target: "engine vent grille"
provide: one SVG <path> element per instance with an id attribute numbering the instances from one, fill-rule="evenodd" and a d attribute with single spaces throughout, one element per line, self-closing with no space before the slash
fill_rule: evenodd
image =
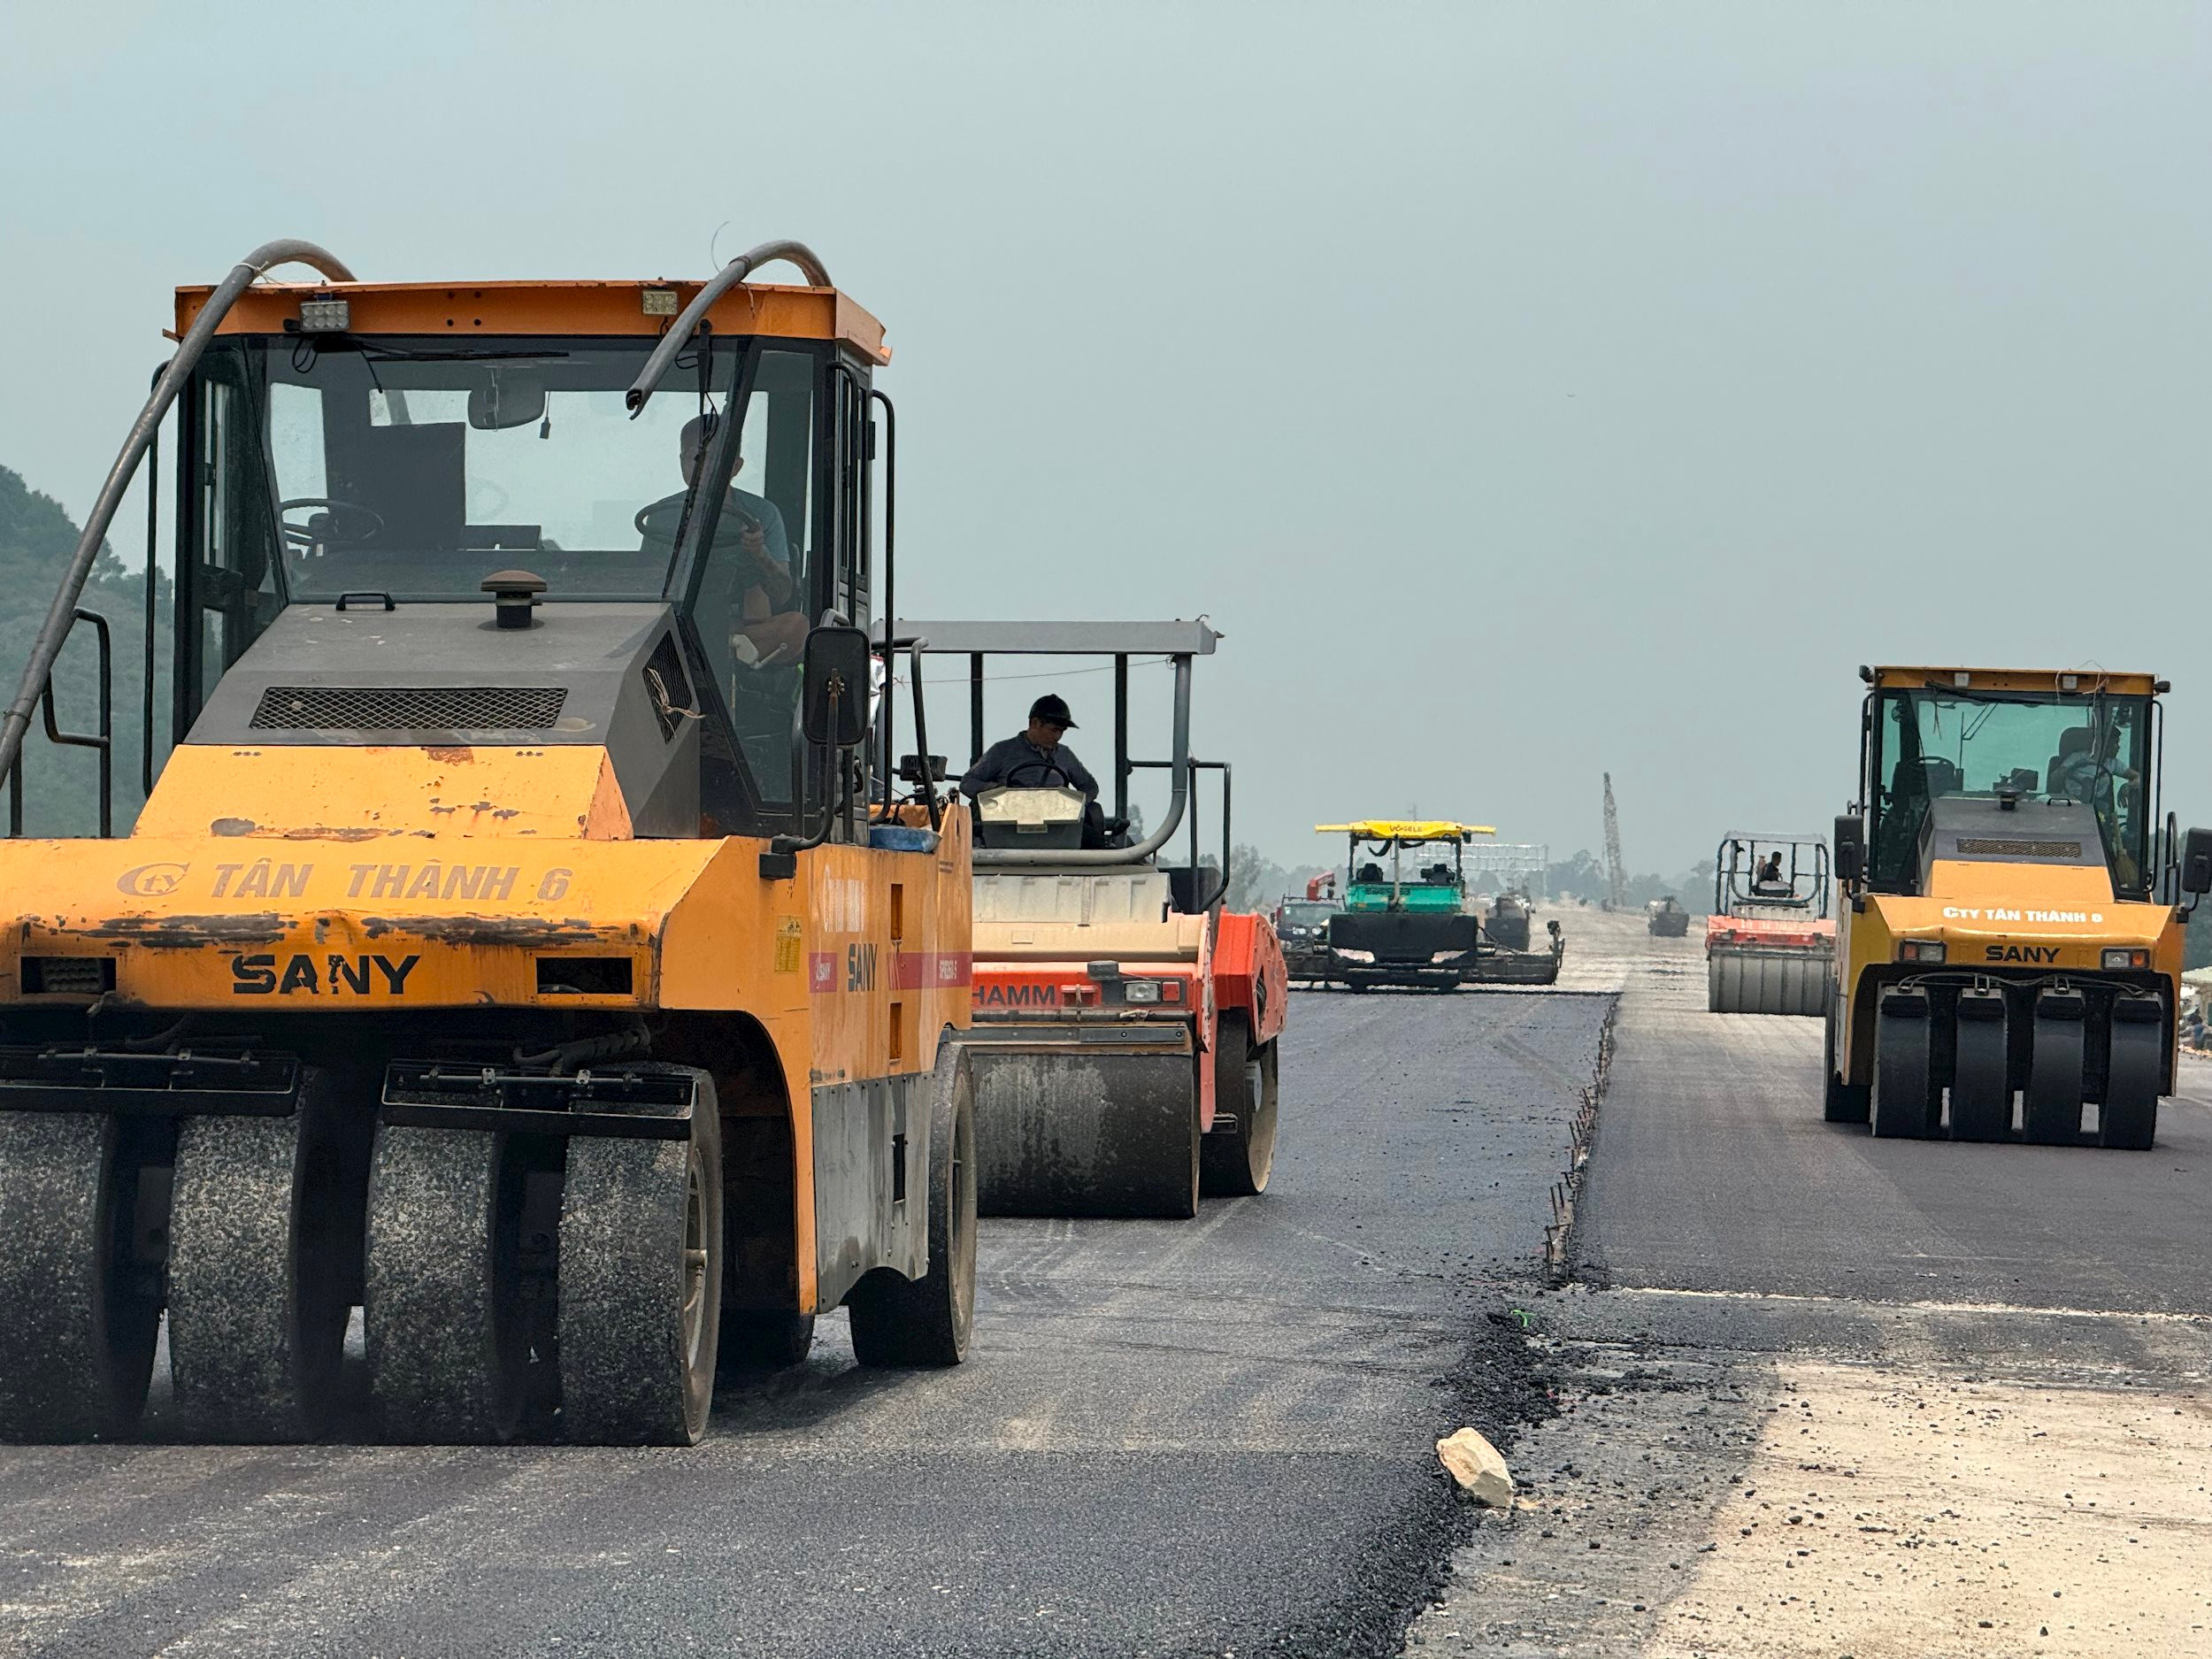
<path id="1" fill-rule="evenodd" d="M 1961 837 L 1956 843 L 1961 855 L 2078 860 L 2082 856 L 2082 843 L 2078 841 L 2008 839 Z"/>
<path id="2" fill-rule="evenodd" d="M 63 995 L 93 997 L 115 987 L 116 959 L 106 956 L 25 956 L 21 963 L 21 987 L 26 995 Z"/>
<path id="3" fill-rule="evenodd" d="M 565 687 L 277 687 L 265 688 L 250 724 L 256 730 L 370 731 L 381 732 L 545 730 L 558 719 L 567 694 Z"/>

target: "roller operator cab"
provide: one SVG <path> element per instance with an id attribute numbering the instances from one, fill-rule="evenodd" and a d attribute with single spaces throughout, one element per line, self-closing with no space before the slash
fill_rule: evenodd
<path id="1" fill-rule="evenodd" d="M 965 662 L 970 687 L 972 766 L 986 752 L 985 695 L 995 658 L 1015 657 L 1009 677 L 1023 698 L 1051 683 L 1036 659 L 1098 659 L 1078 674 L 1110 668 L 1113 684 L 1108 799 L 1090 803 L 1051 762 L 1018 762 L 1004 782 L 981 788 L 975 804 L 973 1056 L 980 1200 L 984 1214 L 1190 1217 L 1203 1195 L 1257 1195 L 1268 1186 L 1276 1145 L 1279 1041 L 1288 1002 L 1284 954 L 1268 917 L 1230 910 L 1232 773 L 1228 763 L 1195 758 L 1188 741 L 1194 658 L 1212 654 L 1218 634 L 1203 621 L 1044 622 L 950 620 L 898 624 L 918 649 Z M 1169 752 L 1151 759 L 1131 754 L 1131 673 L 1172 675 Z M 1131 783 L 1140 771 L 1164 773 L 1168 806 L 1148 834 L 1132 830 Z M 1201 856 L 1200 781 L 1209 773 L 1219 782 L 1219 854 L 1210 864 Z"/>
<path id="2" fill-rule="evenodd" d="M 1716 851 L 1714 899 L 1706 926 L 1709 1012 L 1821 1017 L 1829 995 L 1835 925 L 1832 915 L 1832 883 L 1828 846 L 1818 835 L 1732 832 L 1723 837 Z"/>
<path id="3" fill-rule="evenodd" d="M 2185 907 L 2212 885 L 2212 837 L 2158 824 L 2161 694 L 2167 685 L 2145 674 L 1886 667 L 1861 671 L 1870 687 L 1862 721 L 1862 808 L 1835 822 L 1835 872 L 1843 889 L 1827 1018 L 1826 1116 L 1830 1121 L 1870 1122 L 1876 1135 L 2148 1148 L 2154 1138 L 2158 1097 L 2172 1087 Z"/>
<path id="4" fill-rule="evenodd" d="M 1495 835 L 1494 827 L 1446 821 L 1363 820 L 1348 824 L 1316 826 L 1316 833 L 1346 834 L 1348 847 L 1341 910 L 1327 920 L 1328 978 L 1358 993 L 1382 987 L 1446 990 L 1465 984 L 1551 984 L 1556 981 L 1565 946 L 1558 922 L 1548 923 L 1548 949 L 1529 951 L 1529 918 L 1525 900 L 1502 896 L 1486 915 L 1470 895 L 1463 850 L 1476 837 Z"/>
<path id="5" fill-rule="evenodd" d="M 165 1317 L 179 1432 L 257 1441 L 357 1431 L 408 1440 L 689 1443 L 703 1431 L 718 1364 L 790 1362 L 805 1353 L 816 1313 L 845 1305 L 864 1364 L 951 1363 L 966 1349 L 972 1308 L 974 1179 L 967 1026 L 970 893 L 966 816 L 928 787 L 895 800 L 871 731 L 871 511 L 890 469 L 882 330 L 795 244 L 769 244 L 702 283 L 359 284 L 320 250 L 272 243 L 216 289 L 180 289 L 169 442 L 176 519 L 173 749 L 143 757 L 151 794 L 127 838 L 0 841 L 0 902 L 13 921 L 0 953 L 0 1437 L 89 1439 L 132 1432 Z M 304 286 L 248 281 L 278 258 L 309 258 L 332 280 Z M 365 1412 L 342 1350 L 354 1308 L 365 1322 Z M 744 282 L 770 257 L 800 264 L 803 287 Z M 49 626 L 58 646 L 78 598 L 66 586 Z M 14 774 L 39 790 L 36 752 Z"/>

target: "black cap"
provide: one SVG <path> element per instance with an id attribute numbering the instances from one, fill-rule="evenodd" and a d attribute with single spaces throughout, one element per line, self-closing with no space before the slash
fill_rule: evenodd
<path id="1" fill-rule="evenodd" d="M 1048 693 L 1038 698 L 1030 708 L 1029 717 L 1032 721 L 1041 720 L 1067 729 L 1075 729 L 1077 725 L 1065 701 L 1059 695 Z"/>

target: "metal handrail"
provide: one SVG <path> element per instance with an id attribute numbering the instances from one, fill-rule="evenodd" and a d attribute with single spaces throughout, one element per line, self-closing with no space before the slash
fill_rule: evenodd
<path id="1" fill-rule="evenodd" d="M 709 309 L 731 288 L 739 284 L 757 266 L 783 260 L 796 265 L 812 287 L 833 287 L 820 259 L 803 243 L 787 239 L 766 242 L 737 256 L 711 277 L 662 336 L 648 361 L 625 395 L 625 403 L 634 419 L 641 413 L 674 359 L 692 338 Z"/>
<path id="2" fill-rule="evenodd" d="M 1193 872 L 1193 897 L 1200 893 L 1197 872 L 1203 869 L 1199 851 L 1200 816 L 1197 803 L 1196 773 L 1202 771 L 1217 771 L 1223 775 L 1221 854 L 1216 886 L 1203 903 L 1193 903 L 1194 913 L 1202 913 L 1225 900 L 1232 880 L 1233 824 L 1232 766 L 1226 761 L 1205 761 L 1191 756 L 1186 762 L 1191 779 L 1192 805 L 1190 818 L 1189 864 Z M 1168 770 L 1174 764 L 1169 761 L 1132 759 L 1127 763 L 1132 770 Z"/>
<path id="3" fill-rule="evenodd" d="M 291 262 L 310 265 L 332 281 L 354 281 L 350 270 L 314 242 L 281 238 L 258 246 L 231 269 L 194 319 L 134 425 L 91 510 L 59 588 L 37 636 L 15 696 L 0 717 L 0 777 L 17 769 L 28 726 L 76 615 L 79 600 L 126 491 L 162 419 L 194 370 L 225 316 L 247 288 L 270 267 Z"/>

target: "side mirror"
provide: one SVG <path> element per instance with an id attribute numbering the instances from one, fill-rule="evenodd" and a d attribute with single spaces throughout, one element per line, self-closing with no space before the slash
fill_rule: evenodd
<path id="1" fill-rule="evenodd" d="M 1846 883 L 1855 882 L 1863 876 L 1865 863 L 1864 827 L 1863 820 L 1855 814 L 1836 817 L 1833 830 L 1833 846 L 1835 870 L 1839 879 Z"/>
<path id="2" fill-rule="evenodd" d="M 806 638 L 803 657 L 803 732 L 809 741 L 849 750 L 867 736 L 872 654 L 868 635 L 861 629 L 847 626 L 818 626 Z"/>
<path id="3" fill-rule="evenodd" d="M 947 776 L 947 757 L 933 754 L 926 757 L 926 771 L 921 756 L 910 754 L 901 757 L 898 775 L 902 781 L 918 787 L 926 781 L 943 782 Z"/>
<path id="4" fill-rule="evenodd" d="M 2178 884 L 2183 891 L 2198 896 L 2212 891 L 2212 830 L 2190 828 L 2184 838 Z"/>
<path id="5" fill-rule="evenodd" d="M 472 388 L 467 398 L 467 425 L 477 430 L 503 430 L 541 421 L 546 413 L 547 394 L 543 380 L 533 367 L 489 367 L 486 382 Z"/>

